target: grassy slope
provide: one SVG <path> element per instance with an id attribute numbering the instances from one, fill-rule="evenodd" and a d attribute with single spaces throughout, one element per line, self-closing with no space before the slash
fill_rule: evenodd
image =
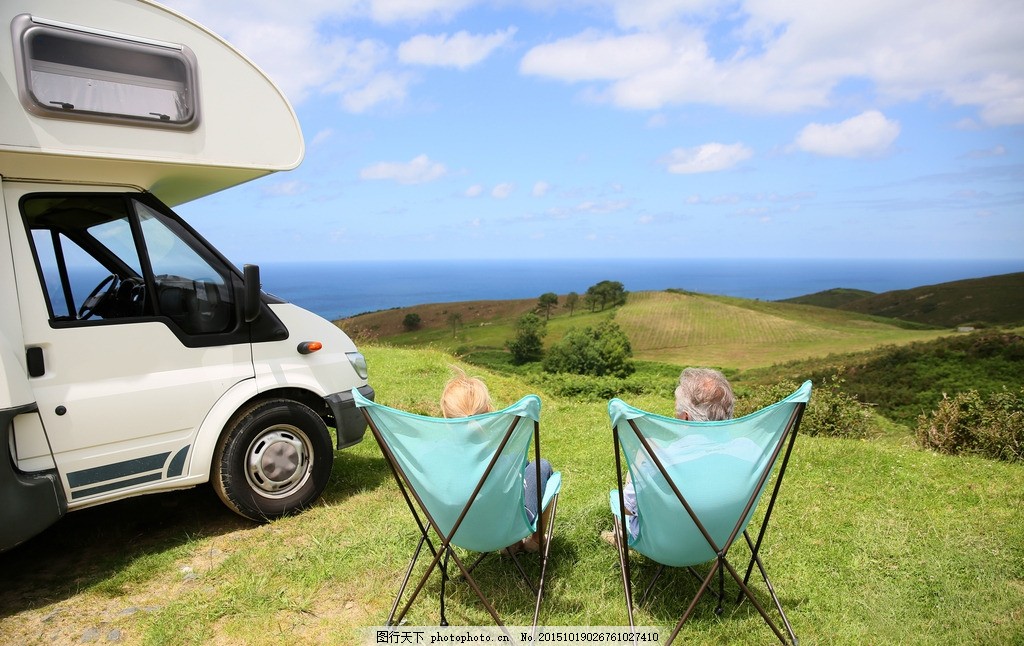
<path id="1" fill-rule="evenodd" d="M 858 300 L 875 295 L 874 292 L 863 290 L 843 288 L 835 288 L 815 293 L 782 300 L 780 302 L 801 304 L 835 308 L 840 307 L 850 302 Z"/>
<path id="2" fill-rule="evenodd" d="M 571 316 L 562 309 L 549 320 L 545 345 L 557 342 L 570 327 L 593 325 L 612 314 L 630 339 L 636 358 L 685 365 L 711 365 L 745 369 L 828 354 L 861 351 L 884 344 L 895 344 L 932 339 L 951 332 L 947 330 L 911 329 L 899 322 L 821 307 L 674 292 L 634 292 L 624 307 L 597 313 L 577 312 Z M 514 320 L 534 306 L 536 301 L 452 303 L 390 310 L 341 321 L 342 327 L 357 338 L 376 338 L 399 347 L 433 346 L 458 353 L 479 348 L 503 348 L 505 341 L 514 337 Z M 425 322 L 419 331 L 402 332 L 401 321 L 410 311 L 418 312 Z M 454 333 L 446 322 L 447 314 L 454 312 L 461 314 L 464 325 Z"/>
<path id="3" fill-rule="evenodd" d="M 656 292 L 643 292 L 631 295 L 629 303 L 617 313 L 616 320 L 629 337 L 637 358 L 686 365 L 710 365 L 746 369 L 836 352 L 856 352 L 887 343 L 899 343 L 936 338 L 950 332 L 943 330 L 907 330 L 889 321 L 825 308 L 724 297 Z"/>
<path id="4" fill-rule="evenodd" d="M 846 303 L 840 307 L 846 310 L 947 327 L 969 324 L 1000 325 L 1024 323 L 1024 272 L 990 277 L 957 281 L 905 290 L 887 292 Z"/>
<path id="5" fill-rule="evenodd" d="M 5 571 L 4 610 L 0 615 L 0 632 L 15 643 L 52 643 L 55 616 L 65 623 L 64 643 L 77 643 L 89 626 L 118 626 L 123 644 L 342 644 L 361 643 L 364 628 L 383 622 L 415 541 L 415 528 L 372 439 L 338 454 L 331 483 L 321 503 L 305 513 L 260 527 L 241 522 L 213 501 L 206 524 L 177 526 L 155 519 L 142 535 L 124 507 L 145 502 L 159 510 L 160 497 L 124 501 L 120 513 L 93 525 L 70 526 L 66 539 L 52 533 L 0 558 Z M 898 441 L 853 441 L 801 436 L 762 555 L 799 638 L 806 644 L 1001 644 L 1020 643 L 1024 630 L 1024 470 L 1018 465 L 932 454 Z M 543 401 L 541 425 L 544 453 L 565 476 L 542 620 L 547 625 L 623 625 L 626 618 L 615 554 L 597 535 L 611 524 L 606 495 L 614 480 L 612 443 L 604 403 L 567 400 L 539 391 Z M 365 346 L 380 402 L 435 414 L 439 393 L 455 359 L 439 350 Z M 719 619 L 707 599 L 683 631 L 679 644 L 777 644 L 751 605 L 729 606 Z M 510 625 L 528 624 L 533 601 L 505 564 L 496 558 L 480 567 L 485 589 Z M 679 602 L 695 590 L 687 576 L 673 575 L 637 616 L 638 623 L 668 629 L 682 611 Z M 452 625 L 486 624 L 489 619 L 466 585 L 455 583 L 448 603 Z M 498 406 L 510 403 L 531 390 L 516 378 L 462 366 L 488 380 Z M 437 600 L 425 599 L 414 607 L 409 624 L 437 622 Z M 76 563 L 74 576 L 46 574 L 38 565 L 57 555 Z M 632 402 L 649 410 L 669 412 L 669 395 L 645 397 Z M 650 563 L 634 560 L 637 576 L 652 574 Z M 107 546 L 105 555 L 80 553 L 90 545 Z M 78 515 L 114 513 L 105 506 Z M 753 587 L 765 599 L 762 583 Z"/>

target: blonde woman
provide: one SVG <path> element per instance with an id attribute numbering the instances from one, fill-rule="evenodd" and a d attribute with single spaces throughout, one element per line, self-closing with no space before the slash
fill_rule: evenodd
<path id="1" fill-rule="evenodd" d="M 443 390 L 440 403 L 443 416 L 447 418 L 457 418 L 492 412 L 494 408 L 486 384 L 479 378 L 467 376 L 463 371 L 457 370 L 456 375 L 447 382 Z M 537 516 L 537 495 L 538 487 L 543 491 L 553 471 L 551 464 L 545 459 L 540 459 L 541 472 L 539 484 L 537 480 L 537 470 L 534 462 L 529 462 L 524 470 L 524 506 L 531 523 Z M 535 553 L 539 548 L 539 537 L 534 534 L 507 548 L 506 551 L 518 551 L 522 549 Z"/>

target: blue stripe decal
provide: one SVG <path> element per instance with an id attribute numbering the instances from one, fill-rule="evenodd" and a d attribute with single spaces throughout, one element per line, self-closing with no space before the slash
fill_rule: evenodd
<path id="1" fill-rule="evenodd" d="M 126 480 L 120 481 L 86 489 L 80 489 L 72 492 L 72 499 L 76 499 L 132 486 L 144 483 L 162 479 L 162 474 L 157 472 Z"/>
<path id="2" fill-rule="evenodd" d="M 156 470 L 162 470 L 165 462 L 170 452 L 163 453 L 73 472 L 67 474 L 68 483 L 73 488 L 85 486 Z M 113 488 L 120 488 L 120 483 Z"/>
<path id="3" fill-rule="evenodd" d="M 172 459 L 167 470 L 167 477 L 174 477 L 182 475 L 186 455 L 190 446 L 186 446 L 180 450 Z"/>

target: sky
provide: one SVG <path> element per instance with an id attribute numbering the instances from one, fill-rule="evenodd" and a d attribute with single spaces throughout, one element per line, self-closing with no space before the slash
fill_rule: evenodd
<path id="1" fill-rule="evenodd" d="M 302 165 L 176 208 L 235 262 L 484 258 L 803 258 L 1024 259 L 1024 4 L 1018 0 L 819 0 L 492 0 L 163 0 L 165 4 L 197 20 L 241 50 L 272 77 L 293 104 L 303 129 L 306 151 Z"/>

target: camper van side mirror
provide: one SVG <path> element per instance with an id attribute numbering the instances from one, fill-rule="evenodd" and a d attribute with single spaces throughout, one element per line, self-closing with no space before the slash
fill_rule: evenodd
<path id="1" fill-rule="evenodd" d="M 243 308 L 244 318 L 246 323 L 251 323 L 258 318 L 261 308 L 261 287 L 260 270 L 258 265 L 251 264 L 247 264 L 243 266 L 244 286 L 244 295 Z"/>

